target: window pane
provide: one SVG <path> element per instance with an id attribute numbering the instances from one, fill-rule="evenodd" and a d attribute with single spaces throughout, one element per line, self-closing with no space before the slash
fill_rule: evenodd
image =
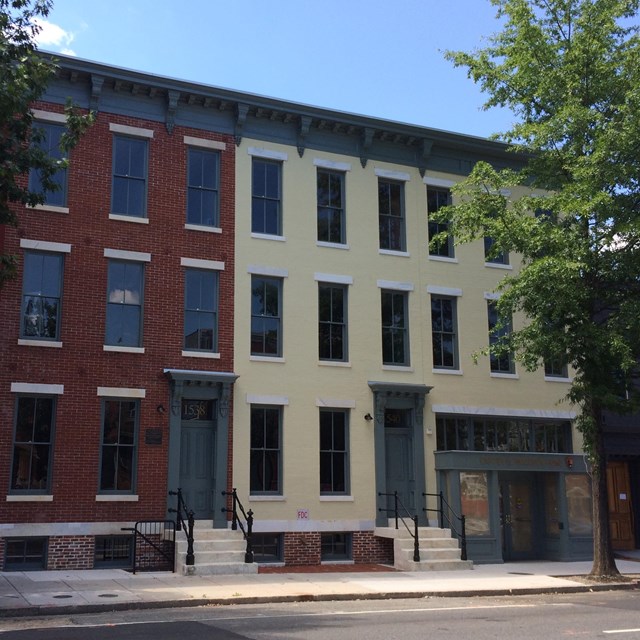
<path id="1" fill-rule="evenodd" d="M 489 511 L 489 504 L 487 480 L 487 474 L 483 472 L 460 472 L 461 510 L 466 519 L 466 533 L 470 536 L 487 536 L 490 534 Z"/>
<path id="2" fill-rule="evenodd" d="M 565 482 L 570 536 L 585 536 L 589 537 L 593 535 L 592 518 L 592 505 L 590 480 L 589 476 L 582 474 L 567 474 L 565 477 Z"/>

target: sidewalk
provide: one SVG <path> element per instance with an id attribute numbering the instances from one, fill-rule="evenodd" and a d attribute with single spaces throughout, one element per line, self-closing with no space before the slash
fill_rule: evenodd
<path id="1" fill-rule="evenodd" d="M 309 573 L 260 573 L 256 575 L 186 576 L 169 573 L 140 573 L 135 575 L 123 570 L 47 571 L 0 573 L 0 617 L 65 614 L 123 609 L 195 606 L 209 604 L 247 604 L 251 603 L 324 600 L 408 598 L 432 596 L 474 596 L 531 594 L 553 592 L 575 592 L 617 588 L 637 588 L 640 584 L 640 562 L 632 558 L 616 560 L 621 573 L 634 578 L 634 582 L 602 585 L 586 584 L 578 577 L 587 575 L 591 569 L 591 562 L 526 562 L 495 565 L 477 565 L 470 571 L 426 572 L 314 572 L 312 567 Z"/>

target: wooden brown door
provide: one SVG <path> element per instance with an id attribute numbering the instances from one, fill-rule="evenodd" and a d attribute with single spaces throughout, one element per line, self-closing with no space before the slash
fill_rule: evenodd
<path id="1" fill-rule="evenodd" d="M 628 466 L 627 462 L 608 462 L 607 467 L 607 481 L 609 512 L 610 533 L 614 550 L 627 550 L 635 548 L 635 539 L 634 534 L 631 498 L 631 489 Z"/>

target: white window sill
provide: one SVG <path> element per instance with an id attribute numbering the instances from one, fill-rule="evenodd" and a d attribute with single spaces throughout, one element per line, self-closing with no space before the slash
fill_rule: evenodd
<path id="1" fill-rule="evenodd" d="M 249 358 L 250 361 L 263 362 L 282 363 L 286 362 L 285 361 L 284 357 L 275 357 L 265 356 L 251 355 Z"/>
<path id="2" fill-rule="evenodd" d="M 109 214 L 109 219 L 112 220 L 128 222 L 140 224 L 149 224 L 149 219 L 147 218 L 117 214 Z"/>
<path id="3" fill-rule="evenodd" d="M 269 240 L 281 242 L 286 242 L 286 237 L 278 235 L 266 234 L 256 233 L 252 232 L 251 237 L 256 239 Z"/>
<path id="4" fill-rule="evenodd" d="M 431 261 L 439 262 L 454 263 L 459 263 L 458 259 L 454 257 L 453 258 L 449 257 L 432 255 L 429 255 L 428 258 Z"/>
<path id="5" fill-rule="evenodd" d="M 381 370 L 389 371 L 412 372 L 414 372 L 414 368 L 410 366 L 392 365 L 383 365 Z"/>
<path id="6" fill-rule="evenodd" d="M 22 495 L 16 494 L 6 495 L 6 502 L 53 502 L 53 495 L 47 494 L 46 495 L 40 494 L 28 494 Z"/>
<path id="7" fill-rule="evenodd" d="M 433 368 L 432 371 L 433 374 L 454 375 L 458 376 L 462 376 L 463 375 L 463 371 L 459 369 L 451 369 L 437 368 Z"/>
<path id="8" fill-rule="evenodd" d="M 282 495 L 249 495 L 248 501 L 253 502 L 286 502 L 286 497 Z"/>
<path id="9" fill-rule="evenodd" d="M 354 502 L 354 497 L 350 495 L 319 495 L 319 502 Z"/>
<path id="10" fill-rule="evenodd" d="M 519 375 L 515 373 L 503 373 L 491 372 L 490 375 L 491 378 L 513 379 L 519 379 Z"/>
<path id="11" fill-rule="evenodd" d="M 55 213 L 68 214 L 70 213 L 69 207 L 58 206 L 54 205 L 41 204 L 37 204 L 32 207 L 27 206 L 27 208 L 32 208 L 30 209 L 44 211 Z"/>
<path id="12" fill-rule="evenodd" d="M 108 352 L 116 352 L 127 353 L 144 354 L 145 352 L 145 347 L 129 347 L 110 345 L 103 345 L 103 351 Z"/>
<path id="13" fill-rule="evenodd" d="M 95 498 L 95 502 L 139 502 L 139 496 L 130 494 L 98 494 Z"/>
<path id="14" fill-rule="evenodd" d="M 63 344 L 61 341 L 40 340 L 22 339 L 18 339 L 18 345 L 21 346 L 47 347 L 52 348 L 62 348 Z"/>
<path id="15" fill-rule="evenodd" d="M 336 367 L 351 368 L 352 364 L 348 361 L 345 362 L 341 361 L 336 361 L 320 360 L 318 363 L 319 366 Z"/>
<path id="16" fill-rule="evenodd" d="M 220 359 L 221 356 L 220 353 L 208 352 L 204 352 L 183 350 L 180 354 L 184 357 L 189 357 L 209 359 Z"/>
<path id="17" fill-rule="evenodd" d="M 188 230 L 200 231 L 204 232 L 222 234 L 222 229 L 218 227 L 192 224 L 186 223 L 183 227 Z"/>
<path id="18" fill-rule="evenodd" d="M 410 253 L 405 251 L 397 251 L 393 250 L 379 249 L 379 254 L 382 255 L 386 255 L 400 257 L 410 257 Z"/>
<path id="19" fill-rule="evenodd" d="M 485 267 L 490 268 L 505 270 L 513 270 L 513 266 L 509 264 L 493 263 L 489 262 L 485 262 L 484 265 Z"/>
<path id="20" fill-rule="evenodd" d="M 344 250 L 349 250 L 351 245 L 346 244 L 334 243 L 322 241 L 316 241 L 316 246 L 326 248 L 330 248 Z"/>
<path id="21" fill-rule="evenodd" d="M 568 377 L 553 376 L 549 376 L 545 375 L 544 377 L 544 381 L 548 382 L 557 383 L 562 383 L 569 384 L 573 382 L 573 379 Z"/>

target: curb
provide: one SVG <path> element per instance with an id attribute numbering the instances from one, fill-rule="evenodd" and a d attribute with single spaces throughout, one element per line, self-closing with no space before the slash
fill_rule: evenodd
<path id="1" fill-rule="evenodd" d="M 640 589 L 640 581 L 635 582 L 554 587 L 539 587 L 512 589 L 441 591 L 424 591 L 339 594 L 303 594 L 279 596 L 259 596 L 228 598 L 200 598 L 185 600 L 172 600 L 153 602 L 125 602 L 105 604 L 91 604 L 55 606 L 47 605 L 0 610 L 0 619 L 97 613 L 103 613 L 113 611 L 127 611 L 217 606 L 294 603 L 299 602 L 315 602 L 439 598 L 468 598 L 583 593 L 626 590 L 630 591 Z"/>

